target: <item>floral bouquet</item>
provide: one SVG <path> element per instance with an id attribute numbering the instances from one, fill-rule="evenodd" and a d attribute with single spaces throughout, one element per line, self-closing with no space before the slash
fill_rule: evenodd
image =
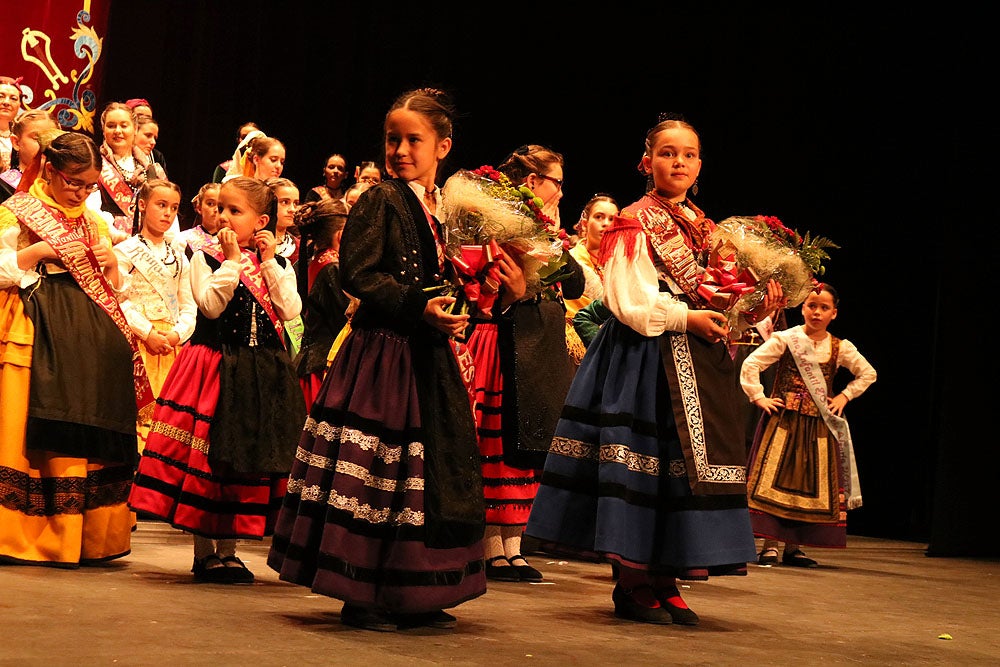
<path id="1" fill-rule="evenodd" d="M 566 277 L 564 253 L 569 245 L 567 233 L 542 212 L 542 201 L 526 186 L 514 186 L 506 176 L 488 165 L 474 170 L 459 170 L 446 181 L 442 190 L 442 216 L 447 256 L 456 270 L 459 292 L 466 302 L 484 316 L 489 317 L 499 289 L 499 272 L 495 262 L 506 253 L 515 254 L 523 268 L 529 294 L 538 293 Z"/>
<path id="2" fill-rule="evenodd" d="M 758 318 L 758 310 L 764 300 L 768 279 L 775 279 L 781 285 L 789 307 L 799 306 L 817 285 L 816 277 L 826 272 L 822 261 L 830 258 L 825 248 L 839 248 L 834 242 L 824 237 L 811 237 L 808 232 L 803 236 L 788 228 L 776 217 L 758 215 L 753 217 L 731 217 L 720 222 L 707 239 L 709 254 L 708 268 L 701 278 L 697 292 L 712 305 L 727 314 L 731 329 L 737 337 Z"/>

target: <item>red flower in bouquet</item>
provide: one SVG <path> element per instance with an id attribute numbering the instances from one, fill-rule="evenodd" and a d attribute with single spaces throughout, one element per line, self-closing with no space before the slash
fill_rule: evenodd
<path id="1" fill-rule="evenodd" d="M 442 217 L 446 240 L 447 253 L 464 281 L 462 288 L 467 297 L 476 293 L 477 287 L 469 282 L 478 284 L 479 294 L 489 294 L 492 259 L 482 264 L 478 258 L 488 255 L 495 258 L 496 252 L 484 253 L 482 249 L 494 246 L 504 252 L 516 255 L 524 270 L 529 292 L 538 292 L 565 277 L 563 271 L 566 261 L 564 254 L 569 246 L 568 234 L 542 211 L 543 202 L 526 186 L 515 186 L 508 177 L 490 166 L 484 165 L 475 170 L 462 170 L 450 177 L 442 188 Z M 475 274 L 470 276 L 465 267 L 471 268 Z"/>
<path id="2" fill-rule="evenodd" d="M 825 237 L 812 237 L 808 232 L 803 235 L 785 226 L 778 217 L 758 215 L 753 217 L 732 217 L 721 221 L 706 242 L 710 249 L 709 264 L 699 286 L 699 293 L 714 307 L 727 313 L 731 329 L 738 334 L 746 328 L 747 323 L 755 322 L 766 292 L 767 281 L 774 278 L 780 284 L 788 301 L 787 307 L 794 307 L 802 303 L 807 295 L 817 285 L 815 276 L 824 274 L 823 260 L 830 257 L 825 249 L 840 247 Z"/>

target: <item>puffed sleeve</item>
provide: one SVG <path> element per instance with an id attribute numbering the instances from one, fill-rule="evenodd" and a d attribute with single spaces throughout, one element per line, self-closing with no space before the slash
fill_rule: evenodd
<path id="1" fill-rule="evenodd" d="M 216 319 L 221 315 L 232 298 L 239 280 L 241 265 L 238 261 L 225 260 L 217 270 L 213 272 L 207 262 L 203 251 L 196 251 L 191 260 L 191 286 L 194 299 L 200 311 L 210 319 Z"/>
<path id="2" fill-rule="evenodd" d="M 187 341 L 194 332 L 197 318 L 198 307 L 193 296 L 191 280 L 191 269 L 190 262 L 181 250 L 178 254 L 182 269 L 179 278 L 177 297 L 178 303 L 178 318 L 173 330 L 178 334 L 181 345 Z"/>
<path id="3" fill-rule="evenodd" d="M 604 303 L 617 319 L 644 336 L 657 336 L 666 331 L 686 332 L 688 306 L 669 293 L 659 291 L 657 273 L 646 248 L 647 244 L 645 233 L 615 234 L 613 249 L 604 266 Z"/>
<path id="4" fill-rule="evenodd" d="M 854 377 L 841 392 L 851 401 L 862 394 L 878 377 L 875 369 L 850 341 L 842 339 L 840 345 L 838 356 L 838 365 L 846 368 Z"/>
<path id="5" fill-rule="evenodd" d="M 15 286 L 26 287 L 37 281 L 40 276 L 33 270 L 24 270 L 19 267 L 17 255 L 20 230 L 20 225 L 15 215 L 6 208 L 0 207 L 0 290 Z"/>
<path id="6" fill-rule="evenodd" d="M 270 298 L 277 314 L 284 321 L 292 320 L 301 313 L 302 303 L 301 298 L 297 290 L 297 278 L 291 262 L 285 261 L 283 266 L 273 258 L 261 263 L 261 270 L 268 288 Z"/>
<path id="7" fill-rule="evenodd" d="M 787 347 L 787 342 L 782 332 L 776 332 L 747 356 L 742 365 L 740 373 L 740 384 L 748 399 L 752 402 L 766 397 L 763 385 L 760 381 L 760 374 L 780 359 Z"/>

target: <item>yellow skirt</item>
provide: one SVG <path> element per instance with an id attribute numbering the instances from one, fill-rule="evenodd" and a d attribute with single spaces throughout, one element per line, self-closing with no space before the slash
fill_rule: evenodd
<path id="1" fill-rule="evenodd" d="M 166 354 L 155 354 L 147 346 L 143 340 L 140 345 L 140 351 L 147 373 L 154 399 L 158 397 L 168 374 L 182 347 L 176 346 Z M 137 423 L 137 438 L 138 452 L 141 454 L 145 447 L 146 440 L 152 423 L 152 410 L 145 413 L 140 412 Z M 173 324 L 160 320 L 155 320 L 151 322 L 155 330 L 166 333 L 173 329 Z"/>
<path id="2" fill-rule="evenodd" d="M 133 470 L 122 465 L 104 466 L 102 462 L 25 450 L 25 441 L 34 332 L 32 321 L 24 314 L 20 296 L 16 287 L 0 291 L 0 561 L 76 568 L 81 563 L 109 560 L 126 555 L 130 552 L 132 517 L 126 503 Z M 80 351 L 96 355 L 100 351 Z"/>

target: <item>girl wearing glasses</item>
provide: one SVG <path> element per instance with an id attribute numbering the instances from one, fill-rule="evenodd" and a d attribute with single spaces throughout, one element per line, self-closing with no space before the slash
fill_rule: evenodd
<path id="1" fill-rule="evenodd" d="M 528 293 L 525 277 L 513 255 L 499 264 L 503 286 L 501 304 L 490 320 L 475 319 L 467 345 L 474 361 L 475 410 L 486 506 L 486 531 L 484 539 L 487 578 L 499 581 L 539 582 L 544 575 L 529 564 L 521 552 L 521 538 L 538 485 L 537 474 L 543 464 L 574 370 L 565 339 L 565 309 L 561 297 L 578 298 L 583 294 L 584 276 L 578 262 L 565 252 L 570 277 L 550 290 Z M 498 168 L 515 186 L 526 185 L 543 203 L 542 210 L 551 220 L 558 221 L 558 203 L 562 196 L 563 156 L 545 146 L 529 145 L 515 150 Z"/>
<path id="2" fill-rule="evenodd" d="M 129 554 L 133 520 L 126 502 L 137 458 L 136 421 L 139 413 L 152 408 L 152 394 L 136 338 L 119 306 L 119 296 L 126 285 L 105 222 L 85 205 L 87 193 L 97 186 L 102 158 L 94 142 L 84 134 L 49 130 L 38 135 L 40 151 L 24 175 L 32 182 L 29 191 L 16 193 L 0 206 L 0 290 L 0 344 L 5 350 L 0 366 L 3 400 L 0 404 L 0 479 L 15 487 L 0 508 L 0 559 L 12 562 L 74 568 L 82 564 L 111 560 Z"/>
<path id="3" fill-rule="evenodd" d="M 599 331 L 577 371 L 545 463 L 542 482 L 528 522 L 527 534 L 564 551 L 601 555 L 618 565 L 618 582 L 612 595 L 616 617 L 646 623 L 696 625 L 700 620 L 680 596 L 675 578 L 704 578 L 733 564 L 745 565 L 757 556 L 746 501 L 746 452 L 736 383 L 738 370 L 727 348 L 727 316 L 710 308 L 696 290 L 706 262 L 704 241 L 715 225 L 689 198 L 702 167 L 700 135 L 681 118 L 668 117 L 648 131 L 639 171 L 652 182 L 643 198 L 625 208 L 606 232 L 601 247 L 604 270 L 604 303 L 614 315 Z M 757 319 L 784 305 L 780 285 L 772 283 Z"/>

